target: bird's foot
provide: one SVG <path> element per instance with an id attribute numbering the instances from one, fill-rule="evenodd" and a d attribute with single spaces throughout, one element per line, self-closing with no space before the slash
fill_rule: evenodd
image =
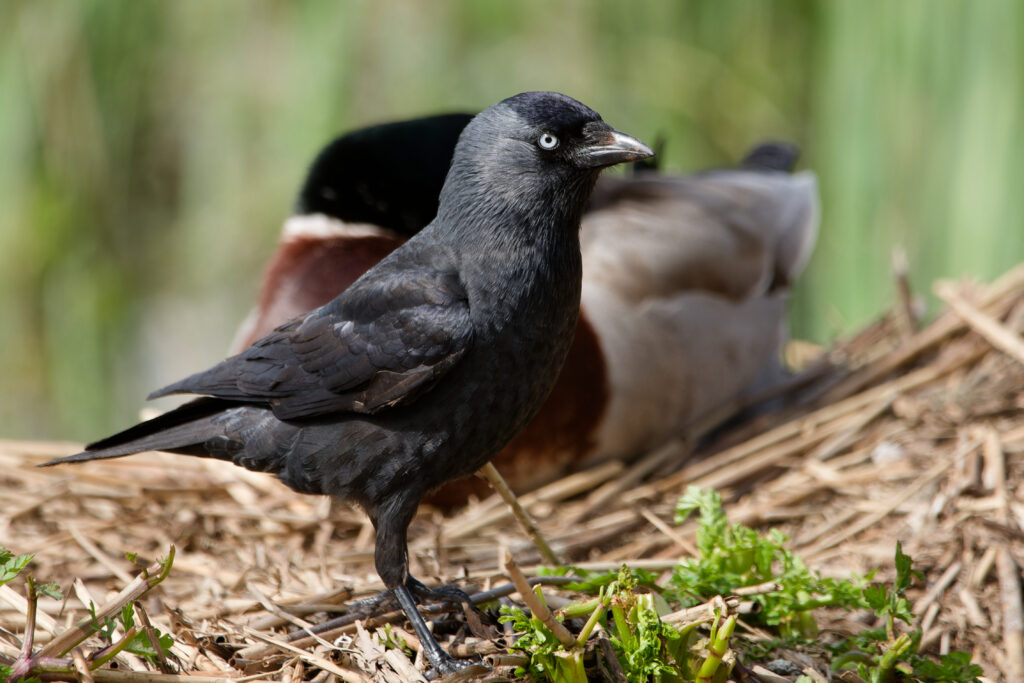
<path id="1" fill-rule="evenodd" d="M 468 660 L 457 660 L 442 652 L 442 657 L 432 658 L 428 657 L 430 668 L 426 674 L 427 680 L 436 680 L 456 674 L 474 666 L 479 667 L 480 665 Z"/>
<path id="2" fill-rule="evenodd" d="M 421 603 L 433 602 L 448 606 L 461 608 L 467 624 L 471 632 L 478 637 L 486 637 L 489 628 L 484 624 L 488 621 L 484 613 L 474 604 L 471 597 L 458 587 L 448 585 L 435 588 L 428 587 L 412 577 L 408 577 L 407 584 L 411 591 Z"/>
<path id="3" fill-rule="evenodd" d="M 418 581 L 409 577 L 405 584 L 400 584 L 392 589 L 395 597 L 409 620 L 414 632 L 420 641 L 422 650 L 430 665 L 431 670 L 428 678 L 435 679 L 439 677 L 447 677 L 464 671 L 470 667 L 479 665 L 469 661 L 461 661 L 453 658 L 442 649 L 417 608 L 413 594 L 414 586 L 427 591 L 432 592 Z M 451 600 L 452 592 L 444 592 L 445 599 Z M 463 598 L 455 598 L 460 603 Z M 456 680 L 461 680 L 463 676 L 459 676 Z"/>
<path id="4" fill-rule="evenodd" d="M 469 595 L 459 588 L 454 586 L 442 586 L 434 588 L 429 587 L 418 580 L 410 576 L 407 581 L 408 587 L 421 602 L 436 602 L 450 604 L 465 604 L 473 607 L 472 600 Z"/>
<path id="5" fill-rule="evenodd" d="M 368 616 L 374 616 L 382 612 L 391 610 L 397 605 L 392 591 L 386 589 L 378 594 L 359 600 L 352 601 L 348 603 L 348 613 L 362 613 Z"/>
<path id="6" fill-rule="evenodd" d="M 408 577 L 407 584 L 410 590 L 421 603 L 437 603 L 457 605 L 466 605 L 473 608 L 472 600 L 468 594 L 454 586 L 429 587 L 413 577 Z M 348 613 L 362 613 L 368 616 L 375 616 L 379 614 L 399 607 L 392 591 L 385 590 L 377 594 L 360 600 L 348 602 Z"/>

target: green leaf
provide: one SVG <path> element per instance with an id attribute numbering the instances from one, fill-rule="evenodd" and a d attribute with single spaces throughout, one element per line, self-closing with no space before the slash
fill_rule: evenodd
<path id="1" fill-rule="evenodd" d="M 0 681 L 8 681 L 13 672 L 12 668 L 6 666 L 0 665 Z M 19 679 L 19 683 L 40 683 L 40 679 L 37 677 L 31 677 L 29 678 L 23 678 Z"/>
<path id="2" fill-rule="evenodd" d="M 56 600 L 63 600 L 64 597 L 62 592 L 57 584 L 52 582 L 41 584 L 36 586 L 37 592 Z"/>
<path id="3" fill-rule="evenodd" d="M 158 653 L 153 648 L 145 631 L 138 631 L 125 648 L 126 651 L 142 657 L 153 663 L 157 661 L 161 655 L 166 656 L 173 645 L 173 640 L 170 635 L 162 633 L 158 630 L 154 629 L 156 631 L 158 644 L 162 651 Z"/>
<path id="4" fill-rule="evenodd" d="M 135 622 L 134 607 L 132 603 L 128 603 L 123 606 L 120 613 L 119 620 L 126 631 L 135 626 Z"/>
<path id="5" fill-rule="evenodd" d="M 897 634 L 894 620 L 899 619 L 909 624 L 914 618 L 909 600 L 904 595 L 915 577 L 923 581 L 923 574 L 912 569 L 913 559 L 902 552 L 901 544 L 897 542 L 895 556 L 896 577 L 891 588 L 878 584 L 871 584 L 863 589 L 864 601 L 878 616 L 886 618 L 885 626 L 874 630 L 866 630 L 831 647 L 833 654 L 832 666 L 836 669 L 856 667 L 859 677 L 871 681 L 888 681 L 901 676 L 924 682 L 974 683 L 982 673 L 982 669 L 971 662 L 971 653 L 955 652 L 943 656 L 938 663 L 918 653 L 922 633 L 918 630 Z"/>
<path id="6" fill-rule="evenodd" d="M 915 677 L 923 681 L 930 681 L 956 683 L 978 683 L 984 672 L 980 666 L 971 662 L 971 654 L 963 651 L 954 651 L 942 656 L 938 663 L 919 656 L 914 658 L 913 668 Z"/>
<path id="7" fill-rule="evenodd" d="M 561 649 L 561 644 L 551 631 L 537 618 L 529 617 L 520 609 L 516 607 L 501 606 L 499 623 L 511 623 L 518 636 L 511 649 L 518 650 L 531 657 L 529 665 L 523 669 L 522 675 L 528 674 L 539 680 L 550 680 L 556 665 L 553 654 Z"/>
<path id="8" fill-rule="evenodd" d="M 923 582 L 925 578 L 923 573 L 912 569 L 913 561 L 911 557 L 903 553 L 901 543 L 897 540 L 895 558 L 895 565 L 897 574 L 895 584 L 895 588 L 898 593 L 904 593 L 906 589 L 910 587 L 913 578 Z"/>
<path id="9" fill-rule="evenodd" d="M 620 578 L 620 572 L 625 571 L 636 586 L 656 587 L 657 575 L 641 569 L 633 569 L 624 565 L 617 570 L 605 572 L 594 572 L 578 569 L 571 572 L 581 577 L 579 581 L 573 582 L 564 586 L 565 590 L 596 594 L 600 589 L 608 586 Z"/>
<path id="10" fill-rule="evenodd" d="M 739 524 L 730 525 L 722 509 L 721 497 L 715 492 L 690 487 L 676 505 L 677 521 L 685 520 L 695 510 L 700 512 L 697 534 L 697 545 L 701 556 L 683 561 L 675 570 L 670 586 L 675 592 L 671 596 L 686 606 L 697 604 L 717 595 L 727 595 L 739 588 L 771 580 L 781 584 L 781 591 L 752 598 L 761 605 L 760 613 L 752 619 L 768 626 L 778 626 L 783 635 L 810 638 L 816 634 L 817 626 L 808 612 L 818 607 L 829 606 L 853 608 L 867 606 L 861 594 L 865 581 L 857 576 L 849 580 L 823 579 L 816 573 L 809 570 L 801 560 L 785 547 L 788 537 L 774 528 L 763 535 L 750 528 Z"/>
<path id="11" fill-rule="evenodd" d="M 4 549 L 0 553 L 0 585 L 4 585 L 12 580 L 30 563 L 34 556 L 30 554 L 17 556 L 13 556 L 8 550 Z"/>
<path id="12" fill-rule="evenodd" d="M 868 606 L 881 616 L 889 603 L 889 593 L 886 587 L 880 584 L 872 584 L 863 590 L 863 594 Z"/>

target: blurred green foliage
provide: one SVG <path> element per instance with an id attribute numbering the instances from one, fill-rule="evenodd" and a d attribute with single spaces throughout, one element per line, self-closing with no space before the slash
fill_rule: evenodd
<path id="1" fill-rule="evenodd" d="M 308 161 L 328 138 L 357 125 L 439 111 L 482 108 L 523 89 L 556 89 L 573 95 L 600 111 L 610 123 L 649 140 L 666 138 L 665 168 L 687 170 L 735 161 L 748 145 L 766 138 L 787 138 L 804 148 L 803 164 L 819 172 L 824 210 L 819 249 L 794 301 L 794 329 L 800 335 L 823 342 L 868 320 L 891 302 L 890 251 L 896 243 L 907 246 L 914 286 L 924 292 L 935 277 L 968 274 L 989 279 L 1024 258 L 1024 4 L 1015 0 L 628 1 L 286 2 L 235 0 L 4 0 L 0 8 L 0 436 L 93 438 L 131 422 L 147 390 L 218 360 L 254 297 L 260 268 L 272 248 Z"/>

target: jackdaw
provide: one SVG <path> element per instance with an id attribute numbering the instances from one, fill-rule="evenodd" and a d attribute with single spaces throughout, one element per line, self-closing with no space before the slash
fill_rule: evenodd
<path id="1" fill-rule="evenodd" d="M 578 317 L 581 285 L 580 218 L 601 168 L 653 155 L 641 141 L 610 128 L 596 112 L 564 94 L 528 91 L 507 99 L 478 114 L 461 133 L 434 220 L 329 303 L 279 327 L 235 357 L 150 394 L 151 398 L 180 392 L 205 395 L 170 412 L 88 446 L 85 452 L 46 463 L 77 462 L 155 450 L 228 460 L 252 470 L 274 473 L 286 484 L 299 492 L 330 495 L 355 502 L 366 510 L 376 529 L 375 567 L 405 612 L 432 666 L 442 673 L 460 668 L 438 645 L 417 610 L 414 595 L 423 587 L 408 574 L 406 530 L 423 495 L 452 479 L 476 471 L 499 451 L 533 416 L 551 389 L 570 344 Z"/>

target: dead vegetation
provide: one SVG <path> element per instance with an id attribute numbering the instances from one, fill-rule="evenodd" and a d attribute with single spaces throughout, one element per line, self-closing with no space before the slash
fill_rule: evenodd
<path id="1" fill-rule="evenodd" d="M 842 577 L 878 569 L 878 580 L 891 579 L 893 548 L 898 539 L 927 579 L 911 591 L 926 654 L 966 649 L 991 680 L 1024 681 L 1020 568 L 1023 558 L 1024 499 L 1016 486 L 1024 471 L 1024 266 L 988 286 L 939 283 L 935 291 L 949 309 L 920 331 L 908 303 L 828 352 L 784 396 L 790 407 L 721 434 L 690 456 L 688 444 L 670 443 L 630 465 L 609 461 L 519 498 L 555 554 L 575 567 L 616 569 L 622 563 L 659 573 L 694 552 L 693 523 L 673 525 L 674 504 L 689 484 L 720 490 L 731 521 L 786 531 L 792 549 L 822 575 Z M 92 604 L 111 603 L 145 566 L 177 549 L 171 574 L 142 600 L 143 616 L 175 639 L 170 660 L 153 664 L 123 652 L 102 670 L 78 674 L 79 680 L 193 681 L 234 680 L 422 681 L 414 661 L 374 636 L 385 622 L 415 650 L 415 638 L 404 632 L 399 611 L 366 620 L 345 615 L 344 603 L 382 590 L 372 566 L 372 528 L 360 512 L 294 493 L 266 475 L 250 473 L 225 463 L 155 454 L 46 471 L 33 465 L 76 449 L 76 444 L 0 441 L 0 544 L 17 553 L 35 553 L 31 574 L 60 584 L 65 600 L 40 599 L 35 619 L 34 648 L 65 637 Z M 504 558 L 507 550 L 529 578 L 542 557 L 498 495 L 449 513 L 424 508 L 410 529 L 412 573 L 434 585 L 455 582 L 468 592 L 521 601 Z M 481 658 L 494 668 L 487 676 L 501 681 L 522 658 L 507 653 L 509 633 L 462 613 L 435 619 L 443 645 L 456 656 Z M 15 659 L 24 644 L 28 606 L 21 581 L 0 587 L 0 662 Z M 832 677 L 825 660 L 808 651 L 779 654 L 816 681 Z M 823 636 L 867 628 L 858 614 L 818 614 Z M 311 625 L 331 618 L 332 629 L 311 635 Z M 558 589 L 544 590 L 550 604 L 561 604 Z M 135 565 L 124 554 L 138 553 Z"/>

